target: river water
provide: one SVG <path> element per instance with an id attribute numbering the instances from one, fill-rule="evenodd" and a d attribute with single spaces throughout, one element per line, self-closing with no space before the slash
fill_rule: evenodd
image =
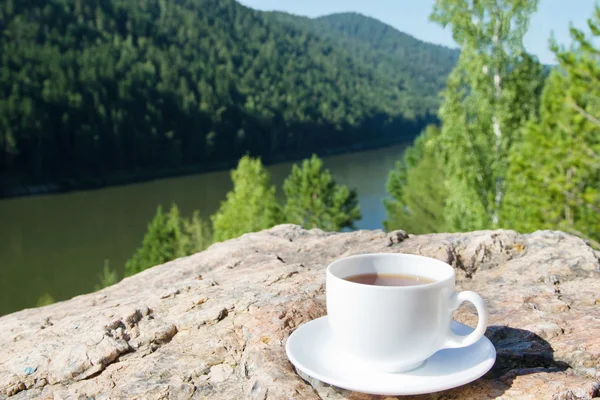
<path id="1" fill-rule="evenodd" d="M 139 245 L 147 225 L 160 203 L 167 209 L 174 201 L 183 215 L 191 215 L 193 210 L 200 210 L 201 217 L 207 218 L 214 213 L 232 186 L 228 170 L 87 191 L 0 200 L 0 315 L 34 306 L 42 293 L 49 293 L 56 301 L 93 291 L 106 260 L 122 277 L 124 263 Z M 324 163 L 338 181 L 358 190 L 362 219 L 357 224 L 358 229 L 380 229 L 385 215 L 382 199 L 386 195 L 385 184 L 388 173 L 403 153 L 404 144 L 390 147 L 324 158 Z M 281 184 L 290 171 L 292 162 L 268 166 L 273 181 L 281 194 Z"/>

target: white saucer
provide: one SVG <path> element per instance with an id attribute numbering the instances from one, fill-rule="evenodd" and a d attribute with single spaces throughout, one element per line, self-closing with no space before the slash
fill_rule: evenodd
<path id="1" fill-rule="evenodd" d="M 379 373 L 363 369 L 355 363 L 349 362 L 345 354 L 337 348 L 330 331 L 327 316 L 309 322 L 296 329 L 288 339 L 286 345 L 287 356 L 297 369 L 325 383 L 345 389 L 365 393 L 390 396 L 424 394 L 450 389 L 474 381 L 489 371 L 495 362 L 496 354 L 494 346 L 485 336 L 473 345 L 464 348 L 440 350 L 418 368 L 404 373 Z M 452 329 L 456 334 L 466 335 L 474 329 L 453 320 Z"/>

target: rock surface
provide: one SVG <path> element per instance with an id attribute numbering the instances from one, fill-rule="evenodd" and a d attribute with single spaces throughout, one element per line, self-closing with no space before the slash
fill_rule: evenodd
<path id="1" fill-rule="evenodd" d="M 318 230 L 306 231 L 292 225 L 285 225 L 214 245 L 207 251 L 153 268 L 103 290 L 42 308 L 26 310 L 0 318 L 0 400 L 12 395 L 15 399 L 112 398 L 183 399 L 374 399 L 379 397 L 344 391 L 308 378 L 302 379 L 288 362 L 284 348 L 287 337 L 297 326 L 325 314 L 324 267 L 339 257 L 368 252 L 389 252 L 422 254 L 446 261 L 456 268 L 459 289 L 475 290 L 487 300 L 491 317 L 487 335 L 495 345 L 499 356 L 493 370 L 478 381 L 452 390 L 411 398 L 428 399 L 589 399 L 600 396 L 600 294 L 599 254 L 578 238 L 563 233 L 543 231 L 523 236 L 511 231 L 486 231 L 469 233 L 408 236 L 401 232 L 361 231 L 349 233 L 325 233 Z M 456 319 L 473 327 L 477 320 L 473 309 L 464 305 L 454 314 Z"/>

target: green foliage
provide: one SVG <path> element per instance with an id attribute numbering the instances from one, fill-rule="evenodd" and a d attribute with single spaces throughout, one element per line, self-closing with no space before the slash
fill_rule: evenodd
<path id="1" fill-rule="evenodd" d="M 164 263 L 180 257 L 186 256 L 202 250 L 209 244 L 209 231 L 205 223 L 195 214 L 191 220 L 181 217 L 177 206 L 173 204 L 168 213 L 163 213 L 161 205 L 158 207 L 155 216 L 149 224 L 141 246 L 136 251 L 132 258 L 125 263 L 125 276 L 130 276 L 156 265 Z"/>
<path id="2" fill-rule="evenodd" d="M 282 206 L 277 202 L 275 186 L 271 184 L 269 174 L 259 159 L 244 156 L 240 160 L 236 169 L 231 172 L 233 187 L 227 194 L 218 211 L 211 217 L 213 234 L 209 225 L 201 220 L 197 212 L 189 219 L 180 216 L 178 209 L 174 204 L 169 212 L 165 214 L 160 206 L 149 225 L 141 246 L 125 266 L 125 274 L 129 276 L 156 265 L 203 250 L 214 241 L 222 241 L 237 237 L 243 234 L 270 228 L 285 221 L 300 224 L 308 228 L 316 227 L 327 230 L 337 230 L 354 227 L 354 222 L 360 218 L 357 192 L 335 182 L 329 171 L 323 168 L 322 161 L 316 156 L 304 161 L 301 168 L 294 164 L 291 174 L 284 183 L 284 190 L 287 200 L 282 214 Z M 105 265 L 102 287 L 112 284 L 117 276 Z"/>
<path id="3" fill-rule="evenodd" d="M 383 199 L 386 210 L 386 219 L 383 227 L 388 231 L 399 229 L 415 234 L 447 231 L 444 209 L 448 191 L 445 185 L 445 173 L 439 158 L 439 146 L 438 142 L 439 130 L 436 126 L 431 125 L 417 138 L 414 144 L 405 151 L 402 161 L 397 162 L 394 170 L 390 171 L 386 187 L 391 198 Z"/>
<path id="4" fill-rule="evenodd" d="M 102 274 L 99 275 L 99 283 L 95 285 L 95 292 L 102 289 L 113 285 L 120 281 L 119 279 L 117 271 L 111 269 L 110 266 L 109 260 L 105 260 L 103 269 Z"/>
<path id="5" fill-rule="evenodd" d="M 401 228 L 417 233 L 448 231 L 463 231 L 494 228 L 504 224 L 500 217 L 506 195 L 506 177 L 508 173 L 510 151 L 514 143 L 520 142 L 522 129 L 537 112 L 539 95 L 544 79 L 543 67 L 524 51 L 522 40 L 527 28 L 530 15 L 537 7 L 537 0 L 436 0 L 431 18 L 443 26 L 450 26 L 454 40 L 462 46 L 457 65 L 449 76 L 439 112 L 442 127 L 438 130 L 430 128 L 417 141 L 414 148 L 408 150 L 404 159 L 389 176 L 387 189 L 392 198 L 384 201 L 387 213 L 386 230 Z"/>
<path id="6" fill-rule="evenodd" d="M 422 42 L 376 19 L 356 13 L 339 13 L 312 19 L 275 11 L 273 15 L 281 21 L 299 26 L 316 34 L 331 44 L 332 48 L 345 49 L 354 59 L 375 70 L 392 84 L 402 91 L 403 109 L 413 111 L 415 115 L 429 114 L 435 115 L 440 104 L 439 92 L 444 88 L 446 78 L 456 63 L 460 51 L 433 44 Z"/>
<path id="7" fill-rule="evenodd" d="M 362 16 L 334 23 L 323 18 L 314 22 L 324 27 L 317 33 L 308 25 L 287 22 L 245 7 L 232 0 L 131 1 L 127 0 L 49 0 L 40 2 L 22 1 L 0 2 L 0 189 L 16 183 L 58 182 L 65 187 L 84 181 L 99 185 L 140 175 L 151 176 L 173 170 L 181 171 L 238 160 L 245 153 L 267 160 L 330 148 L 362 144 L 398 142 L 399 134 L 410 139 L 430 120 L 435 96 L 457 52 L 419 42 L 380 23 L 376 34 L 387 38 L 381 49 L 371 49 L 368 33 L 377 23 Z M 347 32 L 365 24 L 357 33 L 366 38 L 357 43 Z"/>
<path id="8" fill-rule="evenodd" d="M 40 307 L 48 305 L 55 303 L 55 301 L 53 297 L 47 292 L 44 292 L 38 299 L 36 303 L 36 307 Z"/>
<path id="9" fill-rule="evenodd" d="M 532 119 L 525 130 L 522 143 L 513 148 L 507 186 L 507 200 L 503 212 L 506 226 L 525 232 L 541 229 L 560 229 L 583 237 L 600 245 L 600 105 L 600 53 L 582 31 L 571 28 L 573 45 L 567 49 L 553 46 L 561 68 L 552 72 L 545 85 L 538 119 Z M 600 37 L 600 8 L 596 7 L 595 17 L 588 22 L 594 38 Z"/>
<path id="10" fill-rule="evenodd" d="M 142 246 L 138 248 L 134 255 L 125 265 L 125 272 L 127 276 L 132 275 L 151 267 L 168 261 L 177 258 L 181 253 L 181 247 L 180 247 L 182 232 L 180 221 L 178 208 L 174 205 L 166 215 L 162 210 L 162 206 L 159 206 L 154 217 L 148 226 L 148 229 L 143 239 Z"/>
<path id="11" fill-rule="evenodd" d="M 287 222 L 300 225 L 307 229 L 316 228 L 331 231 L 338 231 L 344 228 L 354 228 L 354 221 L 361 219 L 358 197 L 356 190 L 350 190 L 347 186 L 336 183 L 328 169 L 323 169 L 323 162 L 314 154 L 311 159 L 304 160 L 300 167 L 294 163 L 290 176 L 284 181 L 283 188 L 286 197 L 286 201 L 283 212 Z"/>
<path id="12" fill-rule="evenodd" d="M 522 40 L 527 28 L 530 15 L 536 8 L 538 0 L 487 0 L 474 2 L 466 0 L 437 0 L 431 18 L 443 26 L 450 25 L 454 38 L 461 46 L 461 54 L 458 64 L 449 77 L 440 114 L 442 124 L 440 138 L 440 154 L 446 169 L 446 184 L 449 189 L 445 209 L 445 215 L 448 229 L 460 231 L 492 228 L 500 226 L 499 216 L 505 196 L 505 181 L 509 163 L 509 151 L 514 142 L 519 141 L 523 126 L 537 108 L 538 94 L 543 81 L 543 72 L 539 63 L 524 51 Z"/>
<path id="13" fill-rule="evenodd" d="M 209 222 L 203 221 L 200 217 L 199 211 L 194 211 L 190 219 L 183 218 L 183 229 L 186 234 L 184 236 L 184 243 L 183 247 L 191 254 L 202 251 L 209 247 L 213 241 L 211 227 Z"/>
<path id="14" fill-rule="evenodd" d="M 240 236 L 245 233 L 254 232 L 269 228 L 280 223 L 282 219 L 280 207 L 277 202 L 275 188 L 270 182 L 270 177 L 260 159 L 255 159 L 245 155 L 240 160 L 236 169 L 232 171 L 231 176 L 233 183 L 233 189 L 227 193 L 226 200 L 222 202 L 218 211 L 211 217 L 213 225 L 215 241 L 222 241 Z"/>

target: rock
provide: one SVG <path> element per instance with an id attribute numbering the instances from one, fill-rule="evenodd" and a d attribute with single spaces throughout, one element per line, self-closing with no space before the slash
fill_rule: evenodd
<path id="1" fill-rule="evenodd" d="M 600 305 L 597 299 L 600 292 L 599 254 L 577 237 L 559 232 L 544 231 L 523 235 L 510 231 L 484 231 L 458 234 L 408 235 L 403 232 L 360 231 L 348 233 L 329 233 L 286 225 L 211 246 L 207 251 L 152 268 L 104 290 L 45 307 L 25 310 L 0 318 L 0 400 L 12 395 L 15 399 L 44 398 L 119 398 L 320 399 L 377 399 L 372 396 L 345 391 L 297 374 L 285 355 L 286 338 L 300 325 L 325 314 L 324 269 L 331 261 L 344 256 L 369 252 L 411 253 L 432 256 L 456 267 L 458 289 L 477 291 L 488 301 L 491 325 L 486 333 L 498 351 L 496 366 L 480 380 L 452 390 L 408 399 L 483 399 L 487 398 L 552 399 L 589 399 L 600 396 Z M 454 318 L 473 327 L 478 320 L 472 307 L 461 307 Z"/>
<path id="2" fill-rule="evenodd" d="M 388 238 L 389 242 L 388 243 L 388 247 L 392 246 L 396 244 L 400 243 L 409 237 L 409 235 L 403 230 L 395 230 L 397 231 L 393 231 L 388 234 Z"/>
<path id="3" fill-rule="evenodd" d="M 233 373 L 233 369 L 231 366 L 224 364 L 220 364 L 212 367 L 209 376 L 209 380 L 213 383 L 220 383 L 226 381 Z"/>
<path id="4" fill-rule="evenodd" d="M 154 337 L 154 343 L 160 344 L 164 344 L 169 342 L 178 332 L 176 327 L 173 323 L 169 325 L 156 331 Z"/>

